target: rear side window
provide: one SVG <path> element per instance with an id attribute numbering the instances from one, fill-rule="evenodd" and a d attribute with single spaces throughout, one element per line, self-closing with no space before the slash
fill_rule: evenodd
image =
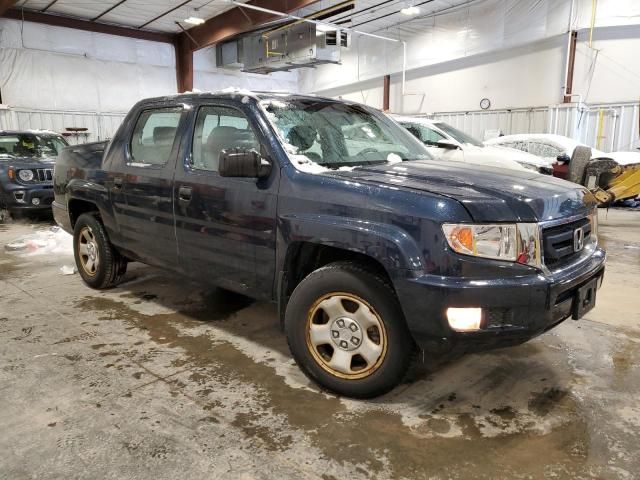
<path id="1" fill-rule="evenodd" d="M 130 165 L 141 167 L 165 165 L 169 159 L 177 133 L 177 129 L 183 109 L 175 107 L 143 111 L 137 120 L 131 141 L 131 160 Z"/>
<path id="2" fill-rule="evenodd" d="M 547 143 L 535 142 L 531 142 L 529 148 L 529 153 L 542 157 L 556 157 L 562 153 L 562 150 L 559 148 Z"/>
<path id="3" fill-rule="evenodd" d="M 214 171 L 218 172 L 218 163 L 220 152 L 223 150 L 236 148 L 260 150 L 259 142 L 250 126 L 247 118 L 242 112 L 234 108 L 219 106 L 203 106 L 198 113 L 194 133 L 191 164 L 195 169 Z"/>

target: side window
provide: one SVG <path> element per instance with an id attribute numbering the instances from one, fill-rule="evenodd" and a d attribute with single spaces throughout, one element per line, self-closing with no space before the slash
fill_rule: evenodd
<path id="1" fill-rule="evenodd" d="M 164 108 L 160 109 L 146 110 L 141 113 L 134 128 L 130 146 L 132 159 L 129 165 L 142 167 L 149 166 L 161 166 L 166 164 L 171 153 L 182 111 L 182 108 Z"/>
<path id="2" fill-rule="evenodd" d="M 220 152 L 227 149 L 238 148 L 260 150 L 260 145 L 245 115 L 240 111 L 230 107 L 216 106 L 205 106 L 200 108 L 196 120 L 193 141 L 191 164 L 194 168 L 203 170 L 218 171 L 218 163 Z"/>
<path id="3" fill-rule="evenodd" d="M 420 125 L 421 139 L 425 144 L 430 145 L 435 145 L 439 141 L 445 138 L 442 134 L 423 125 Z"/>

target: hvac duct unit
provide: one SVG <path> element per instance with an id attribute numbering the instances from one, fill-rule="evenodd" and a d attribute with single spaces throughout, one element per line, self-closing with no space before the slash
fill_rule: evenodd
<path id="1" fill-rule="evenodd" d="M 322 64 L 340 64 L 341 50 L 349 45 L 349 38 L 346 32 L 338 30 L 322 31 L 317 30 L 315 24 L 305 23 L 299 23 L 287 28 L 242 38 L 242 58 L 245 72 L 266 74 L 278 71 L 287 71 L 299 68 L 312 67 Z"/>
<path id="2" fill-rule="evenodd" d="M 239 69 L 243 67 L 242 58 L 243 44 L 241 40 L 234 40 L 232 41 L 216 45 L 216 63 L 217 67 L 222 68 Z"/>

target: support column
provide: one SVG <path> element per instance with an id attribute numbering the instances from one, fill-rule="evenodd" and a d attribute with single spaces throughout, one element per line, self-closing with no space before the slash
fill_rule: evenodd
<path id="1" fill-rule="evenodd" d="M 573 30 L 570 34 L 568 53 L 568 57 L 566 77 L 565 93 L 564 98 L 564 103 L 572 103 L 572 93 L 575 59 L 576 48 L 577 40 L 577 31 Z"/>
<path id="2" fill-rule="evenodd" d="M 193 48 L 190 40 L 187 35 L 178 35 L 178 36 L 174 44 L 175 49 L 176 63 L 177 90 L 180 93 L 193 90 Z"/>
<path id="3" fill-rule="evenodd" d="M 389 111 L 390 105 L 390 75 L 385 75 L 383 79 L 383 105 L 382 109 L 386 112 Z"/>

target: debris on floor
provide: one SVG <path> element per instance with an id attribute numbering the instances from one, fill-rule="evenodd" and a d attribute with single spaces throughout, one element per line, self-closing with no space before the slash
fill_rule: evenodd
<path id="1" fill-rule="evenodd" d="M 69 266 L 65 265 L 60 268 L 60 272 L 64 275 L 73 275 L 78 272 L 75 266 Z"/>
<path id="2" fill-rule="evenodd" d="M 22 236 L 12 241 L 4 246 L 5 251 L 27 256 L 53 254 L 71 254 L 73 251 L 73 237 L 58 226 L 54 226 L 44 230 L 39 230 L 34 233 Z"/>

